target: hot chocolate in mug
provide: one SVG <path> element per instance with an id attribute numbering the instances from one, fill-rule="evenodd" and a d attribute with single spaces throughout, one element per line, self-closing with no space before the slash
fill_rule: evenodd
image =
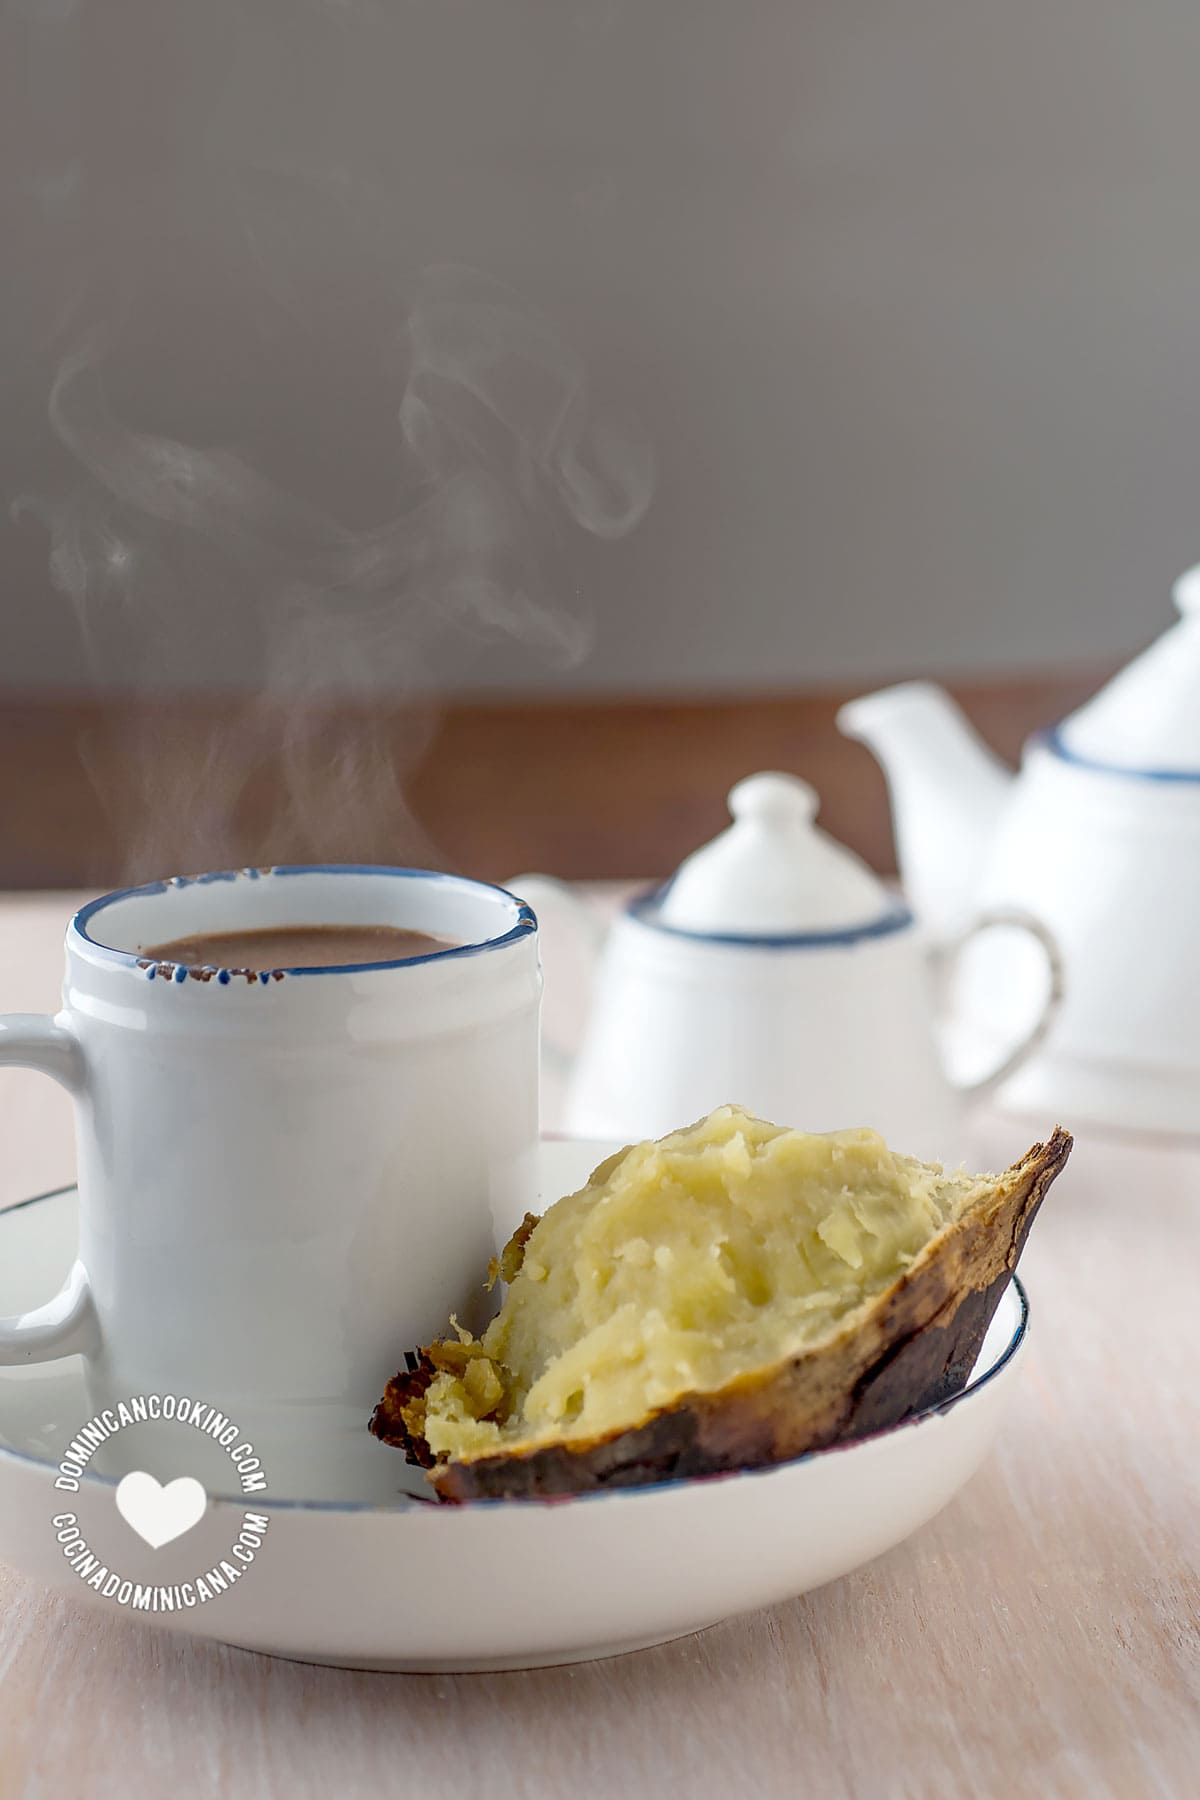
<path id="1" fill-rule="evenodd" d="M 39 1362 L 82 1352 L 96 1409 L 145 1393 L 185 1395 L 225 1411 L 254 1443 L 269 1477 L 269 1498 L 386 1494 L 398 1488 L 397 1459 L 368 1437 L 369 1412 L 407 1347 L 430 1339 L 454 1310 L 466 1320 L 481 1303 L 478 1272 L 536 1192 L 540 972 L 535 917 L 504 889 L 421 870 L 318 865 L 181 878 L 105 896 L 82 908 L 67 929 L 63 1008 L 55 1018 L 21 1015 L 0 1019 L 0 1062 L 41 1069 L 75 1097 L 80 1215 L 78 1258 L 59 1295 L 31 1313 L 0 1321 L 0 1364 Z M 186 936 L 309 926 L 393 925 L 451 940 L 450 946 L 403 960 L 247 974 L 158 963 L 143 951 Z"/>

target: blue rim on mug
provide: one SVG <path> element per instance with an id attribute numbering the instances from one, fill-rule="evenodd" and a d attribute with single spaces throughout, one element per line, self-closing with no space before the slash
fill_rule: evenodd
<path id="1" fill-rule="evenodd" d="M 498 885 L 440 871 L 398 866 L 363 864 L 295 864 L 217 871 L 191 876 L 178 876 L 111 892 L 86 904 L 72 917 L 70 930 L 101 959 L 117 967 L 127 967 L 146 979 L 155 980 L 156 966 L 143 952 L 118 950 L 91 935 L 92 919 L 109 907 L 126 900 L 150 897 L 193 886 L 299 875 L 369 876 L 448 882 L 457 887 L 501 896 L 516 906 L 516 922 L 503 934 L 414 956 L 361 963 L 295 967 L 256 972 L 263 986 L 276 974 L 290 976 L 340 975 L 378 971 L 444 961 L 496 950 L 536 932 L 538 922 L 531 908 L 508 890 Z M 218 980 L 227 985 L 231 970 L 218 970 Z M 181 964 L 175 980 L 187 977 Z"/>

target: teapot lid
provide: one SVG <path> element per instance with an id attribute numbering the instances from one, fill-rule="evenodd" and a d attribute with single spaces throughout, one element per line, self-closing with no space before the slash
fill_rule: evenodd
<path id="1" fill-rule="evenodd" d="M 1054 737 L 1058 748 L 1070 757 L 1149 776 L 1200 778 L 1200 569 L 1198 565 L 1179 578 L 1172 592 L 1181 618 L 1119 673 L 1099 693 L 1060 725 Z"/>
<path id="2" fill-rule="evenodd" d="M 765 772 L 742 779 L 727 798 L 734 823 L 684 861 L 664 891 L 655 912 L 660 923 L 679 930 L 710 935 L 749 937 L 775 937 L 831 932 L 873 924 L 895 904 L 880 881 L 859 857 L 815 826 L 820 797 L 808 783 L 787 773 Z"/>

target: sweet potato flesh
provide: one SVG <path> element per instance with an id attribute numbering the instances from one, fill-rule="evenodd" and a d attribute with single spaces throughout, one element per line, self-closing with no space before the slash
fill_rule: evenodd
<path id="1" fill-rule="evenodd" d="M 939 1231 L 960 1216 L 987 1177 L 953 1174 L 895 1153 L 869 1129 L 814 1135 L 785 1130 L 727 1105 L 687 1130 L 624 1150 L 600 1166 L 583 1189 L 553 1205 L 528 1236 L 519 1233 L 500 1265 L 510 1283 L 502 1307 L 479 1341 L 466 1334 L 432 1348 L 437 1372 L 423 1397 L 421 1428 L 432 1453 L 462 1461 L 553 1442 L 593 1439 L 630 1427 L 688 1393 L 704 1392 L 820 1344 L 842 1320 L 883 1293 Z"/>

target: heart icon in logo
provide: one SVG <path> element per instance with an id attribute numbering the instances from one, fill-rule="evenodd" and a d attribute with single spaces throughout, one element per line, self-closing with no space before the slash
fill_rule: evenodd
<path id="1" fill-rule="evenodd" d="M 198 1480 L 189 1476 L 179 1477 L 162 1486 L 150 1473 L 138 1470 L 126 1474 L 117 1486 L 115 1498 L 118 1510 L 130 1528 L 154 1549 L 161 1548 L 191 1530 L 203 1516 L 207 1502 L 206 1490 Z"/>

